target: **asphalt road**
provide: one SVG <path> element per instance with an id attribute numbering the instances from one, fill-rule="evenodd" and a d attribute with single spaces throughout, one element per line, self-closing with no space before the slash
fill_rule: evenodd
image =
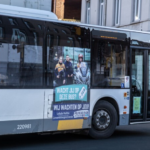
<path id="1" fill-rule="evenodd" d="M 145 124 L 143 125 L 135 125 L 129 126 L 117 127 L 116 131 L 114 133 L 111 138 L 107 139 L 101 139 L 95 140 L 88 137 L 89 136 L 74 134 L 67 134 L 47 135 L 39 135 L 35 134 L 29 135 L 1 136 L 0 139 L 0 150 L 150 150 L 150 124 Z"/>

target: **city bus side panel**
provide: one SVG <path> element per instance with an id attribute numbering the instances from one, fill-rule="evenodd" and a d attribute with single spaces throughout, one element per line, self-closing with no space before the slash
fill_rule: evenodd
<path id="1" fill-rule="evenodd" d="M 25 133 L 39 132 L 43 131 L 43 127 L 44 97 L 45 92 L 43 89 L 44 84 L 43 79 L 44 79 L 43 68 L 43 57 L 44 59 L 43 50 L 43 40 L 42 36 L 43 36 L 44 23 L 40 21 L 20 18 L 14 17 L 4 16 L 0 16 L 0 61 L 0 135 L 4 134 L 8 134 Z"/>
<path id="2" fill-rule="evenodd" d="M 116 110 L 118 114 L 118 125 L 127 125 L 129 124 L 130 90 L 130 75 L 129 77 L 130 63 L 129 54 L 130 36 L 129 32 L 109 30 L 98 29 L 94 28 L 91 32 L 91 53 L 92 51 L 91 61 L 92 65 L 91 66 L 92 70 L 91 81 L 90 104 L 90 116 L 93 116 L 97 113 L 93 110 L 98 101 L 102 100 L 111 103 Z"/>
<path id="3" fill-rule="evenodd" d="M 27 133 L 40 132 L 44 131 L 43 130 L 43 119 L 44 95 L 44 90 L 31 90 L 13 89 L 15 90 L 9 89 L 1 89 L 0 92 L 0 135 L 7 134 Z"/>
<path id="4" fill-rule="evenodd" d="M 44 131 L 58 131 L 77 129 L 89 128 L 89 111 L 90 105 L 89 101 L 90 83 L 90 56 L 91 52 L 90 47 L 90 30 L 85 28 L 78 25 L 70 25 L 62 23 L 46 22 L 45 25 L 46 33 L 45 38 L 47 51 L 46 52 L 46 56 L 47 60 L 45 62 L 47 63 L 46 68 L 46 87 L 54 89 L 54 93 L 50 93 L 50 91 L 46 89 L 45 96 L 45 104 L 44 125 Z M 80 65 L 84 70 L 84 75 L 81 74 Z M 87 106 L 87 109 L 83 108 L 83 106 Z M 83 113 L 85 113 L 85 117 L 83 117 Z M 81 63 L 79 59 L 82 59 Z M 85 79 L 84 83 L 82 79 Z M 70 66 L 70 70 L 68 69 Z"/>
<path id="5" fill-rule="evenodd" d="M 129 123 L 129 118 L 130 102 L 130 90 L 128 89 L 106 89 L 108 90 L 104 89 L 91 89 L 90 96 L 90 101 L 91 99 L 90 106 L 90 116 L 94 115 L 93 114 L 94 107 L 96 104 L 98 100 L 102 100 L 102 99 L 110 102 L 111 103 L 112 101 L 116 102 L 116 103 L 118 107 L 118 114 L 119 112 L 118 116 L 119 124 L 117 125 L 128 125 Z M 124 108 L 125 105 L 128 108 Z M 128 94 L 127 96 L 125 95 Z"/>

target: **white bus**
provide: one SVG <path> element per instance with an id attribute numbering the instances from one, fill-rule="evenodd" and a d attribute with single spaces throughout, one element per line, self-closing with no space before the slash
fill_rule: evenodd
<path id="1" fill-rule="evenodd" d="M 59 21 L 55 15 L 44 11 L 34 10 L 10 6 L 0 5 L 0 135 L 31 133 L 40 133 L 75 132 L 84 131 L 94 138 L 106 138 L 112 135 L 117 125 L 118 126 L 140 123 L 149 123 L 150 119 L 150 40 L 150 35 L 149 33 L 97 26 L 78 23 L 71 23 Z"/>

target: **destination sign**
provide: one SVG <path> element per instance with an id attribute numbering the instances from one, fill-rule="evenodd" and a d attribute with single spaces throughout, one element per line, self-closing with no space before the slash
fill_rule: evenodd
<path id="1" fill-rule="evenodd" d="M 92 37 L 94 38 L 107 39 L 114 40 L 118 40 L 125 41 L 127 38 L 127 34 L 123 33 L 112 32 L 108 31 L 101 31 L 93 30 L 92 33 Z"/>

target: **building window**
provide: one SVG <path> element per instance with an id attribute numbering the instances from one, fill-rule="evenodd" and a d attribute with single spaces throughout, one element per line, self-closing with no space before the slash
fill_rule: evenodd
<path id="1" fill-rule="evenodd" d="M 119 25 L 120 17 L 120 0 L 115 0 L 115 25 Z"/>
<path id="2" fill-rule="evenodd" d="M 99 25 L 102 26 L 104 25 L 104 0 L 100 0 L 100 10 L 99 8 L 100 12 L 99 14 L 100 16 L 99 21 Z"/>
<path id="3" fill-rule="evenodd" d="M 134 3 L 134 11 L 135 9 L 134 14 L 134 21 L 140 20 L 140 10 L 141 0 L 135 0 Z"/>
<path id="4" fill-rule="evenodd" d="M 86 13 L 86 23 L 89 24 L 90 22 L 90 1 L 87 1 L 87 5 L 86 8 L 87 6 Z"/>

